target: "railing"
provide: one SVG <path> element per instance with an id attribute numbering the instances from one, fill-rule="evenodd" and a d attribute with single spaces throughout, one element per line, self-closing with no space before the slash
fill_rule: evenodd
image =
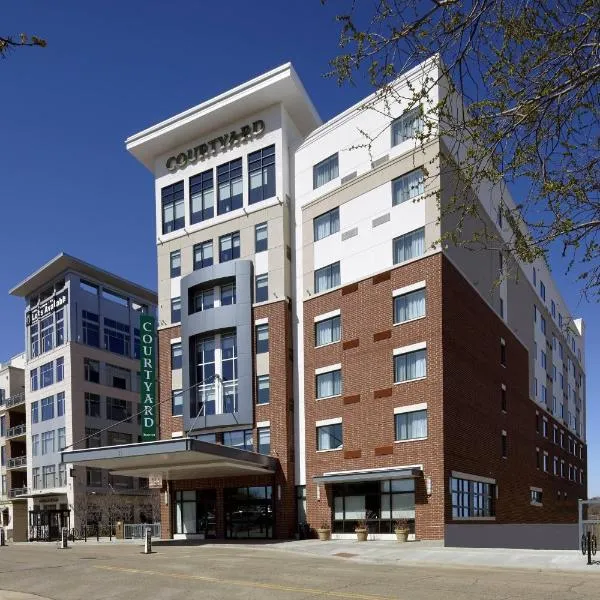
<path id="1" fill-rule="evenodd" d="M 21 456 L 12 458 L 9 458 L 7 462 L 7 468 L 15 468 L 19 467 L 26 466 L 27 462 L 27 458 L 26 455 Z"/>
<path id="2" fill-rule="evenodd" d="M 25 487 L 21 488 L 13 488 L 9 490 L 8 495 L 9 498 L 15 498 L 29 494 L 29 488 Z"/>
<path id="3" fill-rule="evenodd" d="M 6 437 L 9 438 L 25 435 L 26 431 L 26 426 L 25 424 L 21 424 L 10 428 L 6 431 Z"/>
<path id="4" fill-rule="evenodd" d="M 145 533 L 148 528 L 152 529 L 151 537 L 155 537 L 160 538 L 161 534 L 161 523 L 143 523 L 141 524 L 124 524 L 124 539 L 142 539 L 145 537 Z"/>
<path id="5" fill-rule="evenodd" d="M 6 408 L 10 408 L 15 406 L 20 405 L 25 403 L 25 395 L 24 391 L 14 395 L 10 397 L 5 399 L 4 402 L 0 403 L 0 406 L 4 406 Z"/>

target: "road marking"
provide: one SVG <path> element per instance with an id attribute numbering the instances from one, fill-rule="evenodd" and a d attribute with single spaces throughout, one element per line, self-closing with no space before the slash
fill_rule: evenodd
<path id="1" fill-rule="evenodd" d="M 95 565 L 95 568 L 112 571 L 135 574 L 161 576 L 180 579 L 203 581 L 217 584 L 237 586 L 280 591 L 284 591 L 340 598 L 348 598 L 358 600 L 398 600 L 398 597 L 393 597 L 376 595 L 358 594 L 350 592 L 342 592 L 330 591 L 322 589 L 294 587 L 276 584 L 262 583 L 250 581 L 229 579 L 221 579 L 209 576 L 191 575 L 169 572 L 153 571 L 104 565 Z"/>

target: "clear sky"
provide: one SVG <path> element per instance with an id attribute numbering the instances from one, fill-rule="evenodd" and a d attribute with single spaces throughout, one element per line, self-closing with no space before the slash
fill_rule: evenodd
<path id="1" fill-rule="evenodd" d="M 230 0 L 224 4 L 209 1 L 107 0 L 101 2 L 21 0 L 0 5 L 0 36 L 25 32 L 48 39 L 48 48 L 19 49 L 0 64 L 0 362 L 24 349 L 23 300 L 8 296 L 8 289 L 62 250 L 156 290 L 156 266 L 153 181 L 151 174 L 125 151 L 124 138 L 289 60 L 293 63 L 322 118 L 326 120 L 372 92 L 364 79 L 354 87 L 338 87 L 334 79 L 324 77 L 330 60 L 337 52 L 338 28 L 334 21 L 335 8 L 349 3 L 332 0 L 323 8 L 318 0 Z M 600 306 L 581 301 L 572 278 L 563 275 L 564 265 L 556 261 L 553 272 L 576 316 L 585 318 L 587 329 L 587 386 L 590 495 L 600 495 L 600 411 L 597 400 L 600 389 Z"/>

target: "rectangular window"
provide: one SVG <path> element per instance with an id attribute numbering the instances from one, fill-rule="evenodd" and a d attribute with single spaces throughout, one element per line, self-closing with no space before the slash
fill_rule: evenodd
<path id="1" fill-rule="evenodd" d="M 505 458 L 507 457 L 507 437 L 506 433 L 502 433 L 501 438 L 501 455 L 504 459 Z"/>
<path id="2" fill-rule="evenodd" d="M 56 346 L 61 346 L 64 342 L 64 310 L 62 309 L 55 313 L 55 330 Z"/>
<path id="3" fill-rule="evenodd" d="M 393 121 L 391 129 L 392 133 L 392 146 L 395 146 L 406 140 L 417 138 L 423 131 L 423 123 L 422 110 L 420 106 L 417 106 Z"/>
<path id="4" fill-rule="evenodd" d="M 35 391 L 38 390 L 39 385 L 38 378 L 38 373 L 37 368 L 35 368 L 30 371 L 30 387 L 31 391 Z"/>
<path id="5" fill-rule="evenodd" d="M 36 401 L 31 403 L 31 417 L 32 423 L 38 423 L 39 419 L 39 414 L 38 409 L 39 411 L 39 406 L 38 401 Z"/>
<path id="6" fill-rule="evenodd" d="M 337 207 L 313 219 L 314 241 L 318 241 L 340 231 L 339 207 Z"/>
<path id="7" fill-rule="evenodd" d="M 313 189 L 316 189 L 321 186 L 338 177 L 339 173 L 338 154 L 336 153 L 313 166 Z"/>
<path id="8" fill-rule="evenodd" d="M 424 173 L 422 169 L 417 169 L 392 181 L 392 207 L 413 199 L 423 194 L 424 192 Z"/>
<path id="9" fill-rule="evenodd" d="M 52 349 L 54 345 L 53 342 L 54 329 L 53 316 L 51 315 L 41 320 L 40 326 L 41 332 L 41 345 L 42 353 L 46 352 Z"/>
<path id="10" fill-rule="evenodd" d="M 63 427 L 58 429 L 57 434 L 57 441 L 58 443 L 57 450 L 60 451 L 64 450 L 66 446 L 66 428 Z"/>
<path id="11" fill-rule="evenodd" d="M 276 196 L 275 173 L 275 145 L 271 145 L 248 155 L 249 200 L 249 205 Z"/>
<path id="12" fill-rule="evenodd" d="M 257 354 L 269 352 L 269 327 L 267 322 L 267 324 L 256 325 L 256 352 Z"/>
<path id="13" fill-rule="evenodd" d="M 316 427 L 317 441 L 317 450 L 334 450 L 341 449 L 343 445 L 343 434 L 342 423 L 338 423 L 334 424 L 321 426 Z"/>
<path id="14" fill-rule="evenodd" d="M 240 236 L 239 231 L 219 237 L 219 260 L 221 263 L 240 258 Z"/>
<path id="15" fill-rule="evenodd" d="M 220 300 L 221 306 L 225 306 L 232 305 L 236 304 L 236 287 L 235 283 L 221 285 L 220 292 Z"/>
<path id="16" fill-rule="evenodd" d="M 162 215 L 162 233 L 165 234 L 181 229 L 185 226 L 184 193 L 184 183 L 181 181 L 161 189 Z"/>
<path id="17" fill-rule="evenodd" d="M 545 452 L 544 451 L 543 458 L 543 470 L 544 472 L 548 472 L 549 468 L 549 458 L 547 453 Z"/>
<path id="18" fill-rule="evenodd" d="M 63 392 L 59 392 L 56 397 L 57 403 L 56 401 L 57 407 L 57 417 L 63 416 L 64 415 L 65 407 L 65 393 Z"/>
<path id="19" fill-rule="evenodd" d="M 177 323 L 181 321 L 181 297 L 171 298 L 171 323 Z"/>
<path id="20" fill-rule="evenodd" d="M 257 377 L 257 404 L 268 404 L 270 401 L 270 380 L 269 375 L 262 375 Z"/>
<path id="21" fill-rule="evenodd" d="M 129 325 L 104 317 L 104 341 L 105 347 L 108 351 L 119 354 L 123 356 L 130 356 L 131 350 L 130 345 L 131 347 L 130 329 Z"/>
<path id="22" fill-rule="evenodd" d="M 554 301 L 555 300 L 551 300 L 551 313 L 553 318 L 556 318 L 556 305 Z"/>
<path id="23" fill-rule="evenodd" d="M 543 301 L 545 301 L 546 297 L 546 290 L 545 285 L 541 280 L 540 282 L 540 295 Z"/>
<path id="24" fill-rule="evenodd" d="M 530 491 L 530 496 L 531 504 L 541 505 L 542 503 L 542 490 L 532 489 Z"/>
<path id="25" fill-rule="evenodd" d="M 41 434 L 41 454 L 44 455 L 56 452 L 55 451 L 55 434 L 54 429 L 50 431 L 46 431 Z"/>
<path id="26" fill-rule="evenodd" d="M 340 265 L 339 261 L 337 262 L 314 271 L 314 280 L 315 293 L 323 292 L 333 288 L 339 286 L 341 282 L 340 271 Z"/>
<path id="27" fill-rule="evenodd" d="M 98 361 L 87 358 L 84 358 L 84 376 L 86 381 L 96 383 L 100 383 L 100 366 Z"/>
<path id="28" fill-rule="evenodd" d="M 495 517 L 495 508 L 496 486 L 492 483 L 483 482 L 466 479 L 450 477 L 450 485 L 452 501 L 452 518 L 459 518 Z"/>
<path id="29" fill-rule="evenodd" d="M 252 430 L 236 430 L 236 431 L 223 432 L 223 445 L 249 451 L 253 451 L 253 439 Z"/>
<path id="30" fill-rule="evenodd" d="M 66 464 L 62 463 L 61 462 L 58 466 L 59 487 L 64 487 L 67 485 L 66 472 Z"/>
<path id="31" fill-rule="evenodd" d="M 540 316 L 540 327 L 543 334 L 546 334 L 546 321 L 544 317 L 542 316 Z"/>
<path id="32" fill-rule="evenodd" d="M 132 443 L 132 433 L 127 433 L 109 430 L 107 433 L 107 445 L 111 446 L 116 445 L 123 445 Z"/>
<path id="33" fill-rule="evenodd" d="M 417 439 L 422 439 L 427 438 L 427 409 L 401 413 L 395 415 L 395 437 L 396 441 Z"/>
<path id="34" fill-rule="evenodd" d="M 341 368 L 327 372 L 316 375 L 316 398 L 318 399 L 341 395 L 342 391 L 342 379 Z"/>
<path id="35" fill-rule="evenodd" d="M 54 488 L 56 485 L 56 469 L 55 465 L 42 466 L 43 488 Z"/>
<path id="36" fill-rule="evenodd" d="M 423 255 L 425 250 L 425 243 L 424 228 L 421 228 L 398 237 L 393 240 L 393 263 L 398 264 L 418 257 Z"/>
<path id="37" fill-rule="evenodd" d="M 191 301 L 191 314 L 198 312 L 209 310 L 214 308 L 215 300 L 214 288 L 199 289 L 194 289 Z"/>
<path id="38" fill-rule="evenodd" d="M 39 335 L 38 324 L 32 324 L 30 327 L 30 357 L 33 358 L 39 356 Z"/>
<path id="39" fill-rule="evenodd" d="M 198 270 L 202 268 L 208 267 L 213 265 L 213 245 L 212 240 L 209 240 L 195 245 L 193 249 L 193 266 L 194 270 Z"/>
<path id="40" fill-rule="evenodd" d="M 262 223 L 255 226 L 255 251 L 256 253 L 268 250 L 268 228 L 267 223 Z"/>
<path id="41" fill-rule="evenodd" d="M 211 169 L 189 178 L 189 186 L 191 211 L 191 224 L 198 223 L 213 218 L 214 214 L 214 195 L 213 170 Z"/>
<path id="42" fill-rule="evenodd" d="M 85 436 L 86 448 L 90 448 L 101 447 L 102 443 L 100 429 L 90 428 L 85 427 Z"/>
<path id="43" fill-rule="evenodd" d="M 548 421 L 544 418 L 543 417 L 542 424 L 542 432 L 543 436 L 547 438 L 548 436 Z"/>
<path id="44" fill-rule="evenodd" d="M 258 447 L 258 453 L 267 455 L 270 454 L 270 427 L 260 427 L 257 429 Z"/>
<path id="45" fill-rule="evenodd" d="M 125 400 L 108 397 L 106 399 L 106 412 L 107 410 L 106 419 L 114 421 L 123 421 L 132 417 L 132 409 L 131 402 Z"/>
<path id="46" fill-rule="evenodd" d="M 50 362 L 40 366 L 40 388 L 43 388 L 53 384 L 54 382 L 54 375 L 53 362 Z"/>
<path id="47" fill-rule="evenodd" d="M 240 158 L 224 164 L 217 167 L 218 195 L 218 214 L 223 214 L 241 208 L 243 203 L 242 163 L 242 159 Z"/>
<path id="48" fill-rule="evenodd" d="M 500 351 L 501 349 L 500 358 L 501 365 L 506 366 L 506 346 L 504 340 L 501 340 Z"/>
<path id="49" fill-rule="evenodd" d="M 401 354 L 394 356 L 394 382 L 397 383 L 418 379 L 426 377 L 426 349 Z"/>
<path id="50" fill-rule="evenodd" d="M 317 347 L 341 341 L 341 319 L 340 315 L 319 321 L 315 323 L 315 346 Z"/>
<path id="51" fill-rule="evenodd" d="M 63 381 L 64 377 L 64 357 L 60 357 L 56 359 L 56 381 L 58 382 Z"/>
<path id="52" fill-rule="evenodd" d="M 40 436 L 39 434 L 35 434 L 33 435 L 32 436 L 32 454 L 33 456 L 37 456 L 39 455 L 40 447 Z"/>
<path id="53" fill-rule="evenodd" d="M 82 312 L 82 323 L 83 343 L 90 346 L 96 347 L 100 347 L 99 318 L 97 314 L 84 310 Z"/>
<path id="54" fill-rule="evenodd" d="M 540 352 L 541 360 L 541 365 L 542 369 L 546 370 L 547 368 L 547 357 L 545 351 L 541 350 Z"/>
<path id="55" fill-rule="evenodd" d="M 255 302 L 264 302 L 268 300 L 268 274 L 255 275 Z"/>
<path id="56" fill-rule="evenodd" d="M 179 390 L 172 390 L 172 416 L 183 416 L 183 392 L 180 388 Z"/>
<path id="57" fill-rule="evenodd" d="M 102 470 L 88 467 L 86 471 L 86 483 L 88 487 L 102 487 L 103 483 L 102 480 Z"/>
<path id="58" fill-rule="evenodd" d="M 177 250 L 170 253 L 170 277 L 173 278 L 181 276 L 181 250 Z"/>
<path id="59" fill-rule="evenodd" d="M 421 289 L 409 293 L 394 297 L 393 314 L 393 323 L 397 324 L 415 319 L 425 316 L 425 289 Z"/>
<path id="60" fill-rule="evenodd" d="M 41 408 L 41 420 L 44 421 L 49 420 L 54 418 L 54 396 L 49 396 L 51 397 L 44 398 L 40 400 Z"/>
<path id="61" fill-rule="evenodd" d="M 506 388 L 502 386 L 501 391 L 501 410 L 505 412 L 507 411 L 507 395 Z"/>
<path id="62" fill-rule="evenodd" d="M 32 470 L 32 485 L 33 489 L 41 489 L 40 468 L 38 467 L 34 467 Z"/>
<path id="63" fill-rule="evenodd" d="M 182 347 L 181 342 L 171 344 L 171 370 L 182 369 Z"/>

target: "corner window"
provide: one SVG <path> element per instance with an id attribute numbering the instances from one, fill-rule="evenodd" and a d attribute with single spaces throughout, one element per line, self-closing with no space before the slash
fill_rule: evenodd
<path id="1" fill-rule="evenodd" d="M 264 302 L 268 300 L 268 274 L 263 274 L 255 276 L 255 302 Z"/>
<path id="2" fill-rule="evenodd" d="M 404 175 L 392 181 L 392 207 L 413 199 L 423 194 L 424 194 L 424 174 L 423 170 L 419 168 Z"/>
<path id="3" fill-rule="evenodd" d="M 171 323 L 176 323 L 181 321 L 181 297 L 171 298 Z"/>
<path id="4" fill-rule="evenodd" d="M 173 278 L 181 276 L 181 250 L 177 250 L 170 253 L 170 277 Z"/>
<path id="5" fill-rule="evenodd" d="M 398 324 L 425 316 L 425 288 L 397 296 L 394 298 L 393 323 Z"/>
<path id="6" fill-rule="evenodd" d="M 317 450 L 332 450 L 341 449 L 343 445 L 343 435 L 342 422 L 334 424 L 317 426 L 316 430 L 317 446 Z"/>
<path id="7" fill-rule="evenodd" d="M 338 154 L 336 153 L 313 166 L 313 190 L 338 177 L 339 173 L 338 162 Z"/>
<path id="8" fill-rule="evenodd" d="M 270 380 L 269 375 L 262 375 L 257 377 L 257 404 L 268 404 L 270 401 Z"/>
<path id="9" fill-rule="evenodd" d="M 327 372 L 316 375 L 316 398 L 319 399 L 341 395 L 342 391 L 342 385 L 341 368 Z"/>
<path id="10" fill-rule="evenodd" d="M 337 342 L 339 342 L 341 338 L 341 318 L 340 315 L 319 321 L 315 323 L 315 345 L 316 347 Z"/>
<path id="11" fill-rule="evenodd" d="M 213 170 L 211 169 L 190 178 L 189 184 L 191 211 L 191 223 L 194 224 L 213 218 L 214 214 L 214 198 L 213 175 Z"/>
<path id="12" fill-rule="evenodd" d="M 392 132 L 392 146 L 395 146 L 406 140 L 415 138 L 423 132 L 423 118 L 421 114 L 422 108 L 419 106 L 408 111 L 398 118 L 393 121 L 391 130 Z"/>
<path id="13" fill-rule="evenodd" d="M 267 223 L 262 223 L 255 226 L 255 251 L 256 253 L 268 250 L 268 230 Z"/>
<path id="14" fill-rule="evenodd" d="M 337 262 L 319 269 L 314 272 L 314 283 L 315 293 L 323 292 L 333 288 L 339 286 L 341 282 L 340 269 L 340 265 L 339 261 Z"/>
<path id="15" fill-rule="evenodd" d="M 182 369 L 182 347 L 181 342 L 171 344 L 171 370 Z"/>
<path id="16" fill-rule="evenodd" d="M 267 322 L 267 324 L 256 325 L 256 352 L 257 354 L 269 352 L 269 327 Z"/>
<path id="17" fill-rule="evenodd" d="M 495 484 L 453 477 L 450 477 L 450 486 L 452 501 L 452 518 L 466 518 L 491 517 L 495 516 L 495 502 L 496 488 Z"/>
<path id="18" fill-rule="evenodd" d="M 219 238 L 219 252 L 220 250 L 219 259 L 221 263 L 240 258 L 240 235 L 238 231 L 234 233 L 225 235 Z"/>
<path id="19" fill-rule="evenodd" d="M 183 180 L 172 185 L 164 187 L 161 191 L 162 211 L 162 233 L 165 234 L 181 229 L 185 226 L 184 195 Z"/>
<path id="20" fill-rule="evenodd" d="M 183 393 L 181 389 L 177 390 L 172 390 L 172 416 L 183 416 Z"/>
<path id="21" fill-rule="evenodd" d="M 242 163 L 242 159 L 240 158 L 217 167 L 218 193 L 218 214 L 223 214 L 241 208 L 243 203 Z"/>
<path id="22" fill-rule="evenodd" d="M 426 377 L 426 349 L 394 355 L 394 382 L 397 383 L 418 379 Z"/>
<path id="23" fill-rule="evenodd" d="M 420 228 L 398 237 L 393 240 L 393 263 L 397 264 L 422 256 L 425 250 L 425 243 L 424 228 Z"/>
<path id="24" fill-rule="evenodd" d="M 402 441 L 416 439 L 422 439 L 427 438 L 427 409 L 408 412 L 403 412 L 395 415 L 395 437 L 396 441 Z"/>
<path id="25" fill-rule="evenodd" d="M 271 145 L 248 155 L 249 198 L 249 203 L 252 204 L 275 196 L 276 192 L 275 179 L 275 145 Z"/>
<path id="26" fill-rule="evenodd" d="M 83 343 L 89 346 L 100 347 L 99 340 L 99 318 L 97 314 L 84 310 L 82 312 L 82 323 Z"/>
<path id="27" fill-rule="evenodd" d="M 335 233 L 339 232 L 340 228 L 339 209 L 338 207 L 335 208 L 313 219 L 314 241 L 317 241 L 327 237 Z"/>

